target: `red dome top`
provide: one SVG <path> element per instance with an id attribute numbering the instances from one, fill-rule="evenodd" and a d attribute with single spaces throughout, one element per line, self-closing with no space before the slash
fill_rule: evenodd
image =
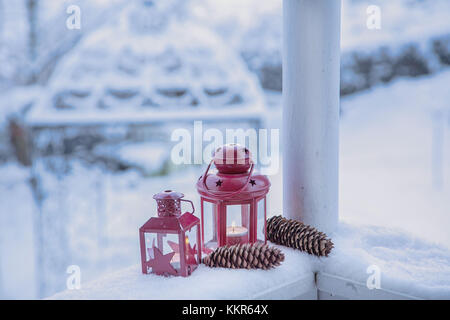
<path id="1" fill-rule="evenodd" d="M 229 174 L 235 174 L 248 172 L 252 162 L 251 156 L 251 152 L 245 147 L 238 144 L 227 144 L 218 148 L 215 152 L 213 156 L 213 161 L 217 168 L 220 173 Z"/>
<path id="2" fill-rule="evenodd" d="M 246 148 L 237 144 L 229 144 L 218 148 L 215 153 L 212 161 L 218 169 L 218 173 L 208 173 L 210 167 L 206 170 L 205 174 L 201 176 L 196 185 L 198 191 L 202 196 L 211 200 L 248 200 L 263 196 L 269 192 L 270 182 L 266 176 L 257 174 L 253 174 L 253 164 L 250 151 Z"/>

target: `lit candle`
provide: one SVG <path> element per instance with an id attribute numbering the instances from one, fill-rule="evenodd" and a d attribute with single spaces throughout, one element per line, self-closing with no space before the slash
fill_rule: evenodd
<path id="1" fill-rule="evenodd" d="M 227 240 L 227 245 L 233 245 L 243 243 L 247 243 L 248 241 L 248 230 L 246 227 L 240 226 L 236 226 L 234 220 L 231 227 L 227 227 L 227 234 L 226 232 Z"/>
<path id="2" fill-rule="evenodd" d="M 175 269 L 179 269 L 181 264 L 180 263 L 180 252 L 178 244 L 171 243 L 173 244 L 168 244 L 171 246 L 175 253 L 171 260 L 172 265 Z M 185 236 L 185 253 L 187 257 L 187 264 L 191 264 L 195 263 L 195 256 L 193 255 L 193 251 L 191 247 L 190 246 L 189 240 L 187 236 Z"/>

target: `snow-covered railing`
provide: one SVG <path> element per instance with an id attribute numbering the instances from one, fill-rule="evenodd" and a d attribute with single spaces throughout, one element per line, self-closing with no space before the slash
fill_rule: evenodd
<path id="1" fill-rule="evenodd" d="M 243 270 L 216 268 L 209 268 L 201 264 L 190 277 L 166 277 L 142 274 L 140 266 L 136 265 L 110 274 L 91 282 L 82 282 L 80 290 L 69 290 L 55 294 L 50 299 L 220 299 L 399 299 L 450 299 L 450 250 L 397 231 L 378 227 L 357 227 L 341 223 L 333 237 L 336 247 L 327 258 L 320 258 L 288 248 L 279 246 L 285 255 L 285 260 L 279 267 L 269 270 Z M 379 274 L 366 271 L 379 269 Z"/>
<path id="2" fill-rule="evenodd" d="M 147 111 L 141 110 L 134 112 L 129 110 L 124 112 L 118 111 L 111 112 L 97 111 L 86 112 L 72 111 L 68 111 L 56 112 L 49 114 L 37 109 L 27 116 L 26 124 L 33 128 L 44 128 L 78 126 L 95 126 L 125 124 L 149 124 L 175 122 L 179 121 L 190 122 L 201 120 L 211 122 L 221 122 L 229 120 L 256 121 L 260 126 L 264 121 L 264 109 L 262 105 L 245 105 L 235 108 L 210 109 L 212 108 L 170 110 L 170 108 L 163 110 L 151 110 Z"/>
<path id="3" fill-rule="evenodd" d="M 419 298 L 402 293 L 380 288 L 378 289 L 369 289 L 365 283 L 361 283 L 353 280 L 344 278 L 326 273 L 318 273 L 316 276 L 316 281 L 318 300 L 348 300 L 346 299 L 355 300 L 419 300 Z"/>
<path id="4" fill-rule="evenodd" d="M 139 265 L 115 272 L 95 281 L 81 284 L 81 290 L 68 290 L 54 295 L 49 299 L 209 299 L 316 299 L 315 277 L 308 256 L 297 252 L 292 249 L 282 248 L 285 255 L 285 261 L 280 267 L 270 270 L 237 270 L 218 268 L 209 268 L 202 264 L 190 277 L 165 277 L 152 274 L 146 275 L 142 274 Z"/>

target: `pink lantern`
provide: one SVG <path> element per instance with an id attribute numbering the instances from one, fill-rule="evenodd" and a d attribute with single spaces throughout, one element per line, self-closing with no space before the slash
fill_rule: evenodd
<path id="1" fill-rule="evenodd" d="M 152 217 L 139 229 L 140 235 L 140 242 L 142 271 L 144 274 L 153 273 L 160 275 L 189 276 L 197 267 L 201 262 L 200 220 L 193 214 L 195 210 L 192 201 L 181 199 L 185 196 L 181 193 L 171 191 L 170 189 L 157 194 L 153 198 L 157 201 L 158 209 L 158 217 Z M 181 201 L 189 202 L 192 207 L 192 212 L 186 212 L 181 215 Z"/>
<path id="2" fill-rule="evenodd" d="M 266 196 L 270 187 L 270 182 L 265 175 L 253 174 L 254 166 L 249 149 L 236 144 L 229 144 L 218 148 L 205 172 L 199 179 L 196 186 L 201 198 L 202 242 L 203 249 L 207 254 L 217 247 L 242 243 L 252 243 L 259 241 L 266 243 Z M 219 172 L 216 173 L 208 173 L 213 162 Z"/>

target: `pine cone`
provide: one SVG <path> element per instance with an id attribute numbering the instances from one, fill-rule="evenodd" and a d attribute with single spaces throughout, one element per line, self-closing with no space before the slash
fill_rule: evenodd
<path id="1" fill-rule="evenodd" d="M 221 267 L 235 269 L 241 268 L 248 269 L 258 269 L 256 268 L 267 270 L 279 266 L 284 259 L 284 255 L 280 249 L 261 243 L 257 243 L 253 244 L 241 244 L 230 246 L 219 247 L 208 256 L 203 259 L 204 264 L 210 267 Z"/>
<path id="2" fill-rule="evenodd" d="M 318 256 L 328 256 L 334 246 L 331 240 L 326 237 L 328 236 L 312 227 L 295 220 L 289 220 L 280 216 L 271 217 L 267 222 L 267 237 L 271 242 L 296 249 Z"/>

